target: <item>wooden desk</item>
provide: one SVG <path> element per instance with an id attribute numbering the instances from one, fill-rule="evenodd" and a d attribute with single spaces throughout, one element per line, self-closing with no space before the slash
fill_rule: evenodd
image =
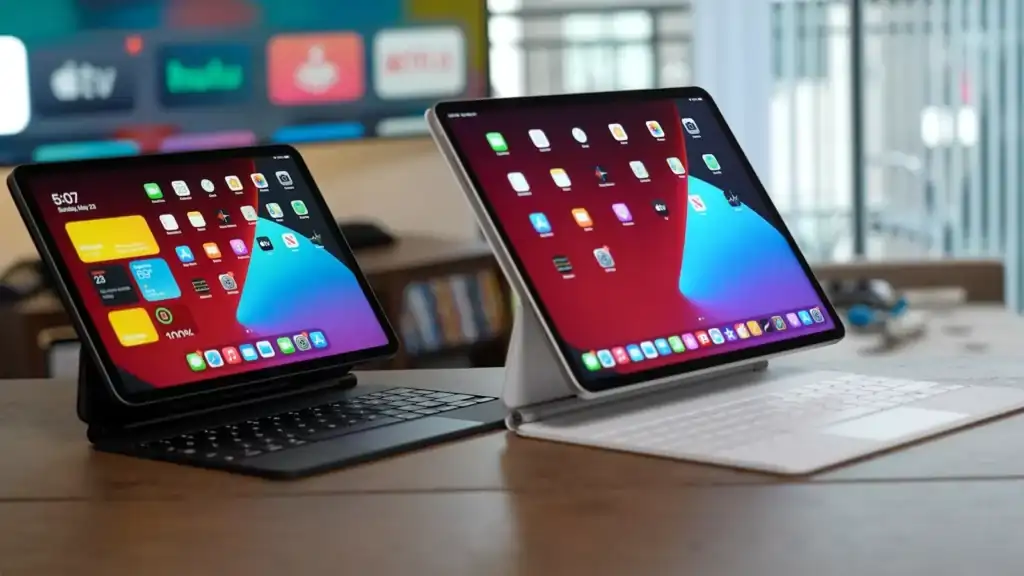
<path id="1" fill-rule="evenodd" d="M 1015 416 L 800 481 L 517 438 L 498 433 L 299 482 L 274 483 L 90 452 L 73 417 L 71 383 L 55 381 L 0 381 L 0 574 L 315 574 L 603 574 L 844 575 L 911 574 L 1019 574 L 1024 552 L 1015 541 L 1024 524 L 1024 416 Z M 772 370 L 830 368 L 935 379 L 1024 386 L 1024 362 L 1019 351 L 1024 321 L 992 309 L 973 309 L 936 319 L 929 337 L 886 357 L 864 355 L 871 342 L 854 337 L 841 345 L 776 361 Z M 444 385 L 479 393 L 498 393 L 502 376 L 500 368 L 456 371 L 365 373 L 364 381 L 423 386 Z"/>

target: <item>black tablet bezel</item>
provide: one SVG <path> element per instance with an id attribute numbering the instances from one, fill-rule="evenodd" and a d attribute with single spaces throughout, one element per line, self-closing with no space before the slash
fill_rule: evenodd
<path id="1" fill-rule="evenodd" d="M 775 206 L 710 94 L 699 86 L 678 88 L 479 100 L 448 101 L 437 104 L 433 111 L 439 125 L 444 131 L 446 139 L 473 187 L 473 192 L 486 211 L 505 251 L 509 255 L 544 322 L 553 336 L 563 360 L 578 385 L 588 392 L 597 393 L 754 360 L 796 350 L 839 341 L 845 336 L 845 328 Z M 545 106 L 575 106 L 601 104 L 629 105 L 637 101 L 672 100 L 698 98 L 706 102 L 719 123 L 726 138 L 752 181 L 771 215 L 781 223 L 780 229 L 834 325 L 833 329 L 767 343 L 762 345 L 679 362 L 671 365 L 625 374 L 610 373 L 596 379 L 593 373 L 584 371 L 580 362 L 574 358 L 574 352 L 561 335 L 546 305 L 531 279 L 486 194 L 481 193 L 481 183 L 469 164 L 460 143 L 453 136 L 449 122 L 449 114 L 480 113 Z"/>
<path id="2" fill-rule="evenodd" d="M 351 249 L 338 227 L 330 227 L 330 233 L 347 256 L 350 267 L 388 339 L 388 343 L 379 347 L 342 353 L 330 356 L 185 384 L 138 392 L 127 390 L 122 382 L 117 368 L 100 337 L 93 320 L 85 311 L 81 293 L 70 279 L 70 270 L 57 250 L 52 234 L 43 224 L 42 212 L 32 187 L 33 178 L 37 173 L 64 170 L 98 171 L 111 169 L 140 168 L 150 165 L 186 164 L 231 159 L 254 159 L 262 157 L 287 156 L 294 162 L 300 174 L 309 187 L 312 199 L 325 218 L 332 222 L 334 218 L 306 163 L 296 149 L 287 145 L 269 145 L 253 147 L 63 162 L 17 166 L 8 177 L 8 186 L 37 248 L 55 278 L 56 288 L 88 351 L 107 377 L 112 390 L 119 400 L 128 405 L 139 405 L 170 401 L 261 384 L 275 383 L 294 375 L 337 368 L 389 357 L 397 353 L 399 341 L 377 298 L 359 267 Z"/>

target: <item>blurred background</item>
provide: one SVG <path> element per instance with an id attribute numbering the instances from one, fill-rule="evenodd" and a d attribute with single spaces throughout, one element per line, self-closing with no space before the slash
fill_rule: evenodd
<path id="1" fill-rule="evenodd" d="M 356 4 L 328 0 L 36 0 L 0 3 L 0 164 L 277 142 L 300 144 L 336 215 L 359 246 L 358 257 L 401 328 L 406 350 L 390 367 L 426 366 L 436 362 L 501 363 L 509 324 L 508 290 L 478 237 L 474 221 L 424 130 L 421 111 L 438 99 L 703 85 L 715 96 L 779 209 L 820 276 L 851 278 L 892 272 L 894 282 L 958 286 L 1023 311 L 1020 214 L 1023 3 L 1018 0 L 385 0 Z M 0 304 L 7 354 L 23 358 L 0 373 L 8 377 L 53 374 L 58 351 L 73 350 L 74 338 L 34 262 L 34 248 L 5 194 L 0 200 L 0 269 L 6 268 Z M 983 272 L 948 262 L 987 266 Z"/>

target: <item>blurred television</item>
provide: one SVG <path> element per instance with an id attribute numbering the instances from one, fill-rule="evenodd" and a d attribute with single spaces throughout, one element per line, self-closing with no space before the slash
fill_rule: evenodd
<path id="1" fill-rule="evenodd" d="M 485 0 L 30 0 L 26 2 L 0 2 L 0 165 L 274 143 L 296 144 L 378 137 L 401 137 L 426 134 L 422 112 L 438 99 L 486 96 L 488 90 Z"/>

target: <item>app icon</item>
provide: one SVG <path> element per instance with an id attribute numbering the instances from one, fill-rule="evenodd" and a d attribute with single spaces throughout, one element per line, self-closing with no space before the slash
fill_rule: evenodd
<path id="1" fill-rule="evenodd" d="M 283 186 L 289 187 L 293 185 L 293 181 L 290 175 L 287 171 L 278 171 L 274 173 L 282 187 Z"/>
<path id="2" fill-rule="evenodd" d="M 825 320 L 821 311 L 817 306 L 809 311 L 813 321 L 816 323 L 824 323 Z"/>
<path id="3" fill-rule="evenodd" d="M 668 343 L 674 353 L 681 353 L 686 350 L 685 346 L 682 340 L 679 336 L 672 336 L 668 338 Z"/>
<path id="4" fill-rule="evenodd" d="M 254 93 L 251 82 L 253 53 L 250 46 L 242 44 L 221 44 L 214 42 L 204 42 L 172 45 L 163 44 L 158 47 L 154 75 L 160 82 L 158 95 L 160 103 L 164 108 L 221 106 L 249 101 Z"/>
<path id="5" fill-rule="evenodd" d="M 656 138 L 664 138 L 665 134 L 662 128 L 658 122 L 653 120 L 651 121 L 647 121 L 646 125 L 652 136 Z"/>
<path id="6" fill-rule="evenodd" d="M 530 192 L 530 187 L 524 175 L 520 172 L 512 172 L 507 175 L 509 181 L 514 191 L 520 194 L 524 194 Z"/>
<path id="7" fill-rule="evenodd" d="M 263 340 L 265 341 L 258 341 L 256 344 L 256 348 L 260 356 L 264 358 L 269 358 L 275 356 L 275 351 L 273 347 L 269 341 Z"/>
<path id="8" fill-rule="evenodd" d="M 231 365 L 238 364 L 242 362 L 242 358 L 237 348 L 230 347 L 224 347 L 221 351 L 223 357 L 227 364 Z"/>
<path id="9" fill-rule="evenodd" d="M 683 118 L 682 121 L 683 128 L 691 135 L 696 135 L 700 134 L 699 128 L 696 122 L 691 118 Z"/>
<path id="10" fill-rule="evenodd" d="M 657 349 L 655 345 L 652 341 L 643 341 L 640 345 L 641 352 L 645 358 L 650 359 L 657 358 L 659 355 Z"/>
<path id="11" fill-rule="evenodd" d="M 734 325 L 734 327 L 736 333 L 740 339 L 747 339 L 750 337 L 750 333 L 748 330 L 746 325 L 742 323 L 738 323 Z"/>
<path id="12" fill-rule="evenodd" d="M 696 338 L 698 342 L 701 347 L 706 347 L 711 345 L 712 341 L 707 331 L 697 331 L 696 334 Z"/>
<path id="13" fill-rule="evenodd" d="M 173 299 L 181 297 L 181 291 L 169 266 L 163 258 L 150 258 L 152 259 L 136 260 L 129 263 L 129 267 L 144 299 L 151 302 Z"/>
<path id="14" fill-rule="evenodd" d="M 302 200 L 291 200 L 291 206 L 293 210 L 297 215 L 302 216 L 308 215 L 308 210 L 306 206 Z"/>
<path id="15" fill-rule="evenodd" d="M 767 334 L 774 331 L 774 324 L 770 318 L 760 319 L 759 324 L 763 333 Z"/>
<path id="16" fill-rule="evenodd" d="M 616 203 L 612 205 L 612 209 L 618 219 L 622 223 L 628 223 L 633 221 L 633 217 L 626 204 L 622 203 Z"/>
<path id="17" fill-rule="evenodd" d="M 562 188 L 567 188 L 571 186 L 571 181 L 567 174 L 565 170 L 560 168 L 550 169 L 550 174 L 552 178 L 556 185 Z"/>
<path id="18" fill-rule="evenodd" d="M 320 349 L 322 348 L 326 348 L 328 344 L 325 335 L 320 331 L 314 331 L 310 333 L 309 338 L 314 348 Z"/>
<path id="19" fill-rule="evenodd" d="M 127 51 L 120 51 L 90 43 L 77 46 L 73 49 L 36 51 L 36 46 L 31 46 L 29 63 L 30 71 L 25 80 L 31 80 L 31 116 L 57 116 L 131 110 L 135 105 L 137 86 L 138 70 Z M 17 64 L 13 70 L 6 67 L 9 62 L 4 62 L 6 75 L 5 92 L 14 88 L 13 93 L 18 94 Z M 9 101 L 5 97 L 4 107 L 14 106 L 17 99 Z M 2 36 L 0 43 L 11 40 L 11 36 Z M 10 57 L 11 54 L 0 52 L 0 57 Z M 0 129 L 5 135 L 9 132 Z"/>
<path id="20" fill-rule="evenodd" d="M 238 286 L 236 281 L 233 276 L 233 273 L 229 272 L 227 273 L 223 273 L 218 276 L 218 278 L 222 286 L 225 290 L 230 291 L 237 290 Z"/>
<path id="21" fill-rule="evenodd" d="M 210 288 L 206 280 L 201 278 L 196 278 L 191 281 L 194 289 L 197 294 L 206 294 L 210 292 Z"/>
<path id="22" fill-rule="evenodd" d="M 586 209 L 582 208 L 574 208 L 572 211 L 572 216 L 578 225 L 583 228 L 589 228 L 593 226 L 593 221 Z"/>
<path id="23" fill-rule="evenodd" d="M 665 201 L 659 199 L 652 201 L 652 206 L 655 212 L 660 216 L 667 219 L 669 216 L 669 210 Z"/>
<path id="24" fill-rule="evenodd" d="M 183 245 L 175 248 L 175 251 L 181 263 L 190 263 L 196 261 L 193 253 L 189 247 Z"/>
<path id="25" fill-rule="evenodd" d="M 305 334 L 298 334 L 293 337 L 294 344 L 298 351 L 307 351 L 311 350 L 312 346 L 310 342 L 309 337 Z"/>
<path id="26" fill-rule="evenodd" d="M 268 182 L 262 173 L 251 173 L 251 179 L 255 186 L 260 189 L 266 189 L 270 186 Z"/>
<path id="27" fill-rule="evenodd" d="M 780 316 L 772 316 L 771 320 L 774 327 L 775 331 L 783 331 L 787 329 L 786 321 Z"/>
<path id="28" fill-rule="evenodd" d="M 166 231 L 177 231 L 179 228 L 178 224 L 173 216 L 169 214 L 160 215 L 159 220 L 161 224 Z"/>
<path id="29" fill-rule="evenodd" d="M 256 243 L 262 251 L 273 251 L 274 247 L 269 237 L 265 236 L 260 236 L 255 239 Z"/>
<path id="30" fill-rule="evenodd" d="M 741 202 L 739 196 L 735 193 L 730 190 L 723 192 L 726 200 L 732 206 L 736 208 L 741 207 Z"/>
<path id="31" fill-rule="evenodd" d="M 801 327 L 802 324 L 796 313 L 789 313 L 785 316 L 788 322 L 793 328 Z"/>
<path id="32" fill-rule="evenodd" d="M 211 368 L 216 368 L 223 367 L 225 363 L 223 358 L 218 350 L 204 350 L 204 356 L 207 363 Z"/>
<path id="33" fill-rule="evenodd" d="M 746 323 L 746 327 L 751 331 L 751 335 L 755 336 L 759 336 L 765 333 L 761 331 L 761 326 L 757 320 L 752 320 Z"/>
<path id="34" fill-rule="evenodd" d="M 210 193 L 215 193 L 215 185 L 211 180 L 207 179 L 202 179 L 200 183 L 201 187 L 205 192 Z"/>
<path id="35" fill-rule="evenodd" d="M 258 220 L 258 214 L 255 208 L 246 204 L 241 207 L 241 212 L 245 220 L 250 222 Z"/>
<path id="36" fill-rule="evenodd" d="M 798 312 L 798 316 L 804 325 L 810 325 L 814 323 L 814 322 L 809 312 L 802 310 Z"/>
<path id="37" fill-rule="evenodd" d="M 0 92 L 0 136 L 7 136 L 22 133 L 30 123 L 34 108 L 32 95 L 34 91 L 30 85 L 29 58 L 25 44 L 15 36 L 0 36 L 0 77 L 4 78 L 4 88 Z"/>
<path id="38" fill-rule="evenodd" d="M 276 341 L 278 349 L 285 355 L 289 355 L 295 352 L 295 348 L 292 341 L 289 337 L 279 337 Z"/>
<path id="39" fill-rule="evenodd" d="M 281 237 L 284 244 L 286 248 L 290 248 L 294 249 L 299 247 L 299 242 L 295 234 L 291 233 L 283 233 Z"/>
<path id="40" fill-rule="evenodd" d="M 655 346 L 660 355 L 667 356 L 671 354 L 672 350 L 666 338 L 659 338 L 654 341 Z"/>
<path id="41" fill-rule="evenodd" d="M 197 372 L 202 371 L 206 369 L 206 364 L 201 354 L 197 353 L 190 353 L 186 355 L 186 360 L 191 370 Z"/>
<path id="42" fill-rule="evenodd" d="M 735 341 L 739 339 L 737 335 L 736 331 L 728 327 L 722 328 L 722 332 L 727 342 L 728 341 Z"/>
<path id="43" fill-rule="evenodd" d="M 586 132 L 582 129 L 578 127 L 574 127 L 571 132 L 573 137 L 578 143 L 583 144 L 587 144 L 588 138 Z"/>
<path id="44" fill-rule="evenodd" d="M 235 255 L 239 256 L 243 256 L 249 253 L 248 249 L 244 241 L 240 239 L 232 239 L 229 243 Z"/>
<path id="45" fill-rule="evenodd" d="M 673 173 L 677 175 L 685 175 L 685 167 L 678 157 L 671 157 L 667 159 L 667 163 Z"/>
<path id="46" fill-rule="evenodd" d="M 203 216 L 200 212 L 196 211 L 191 211 L 187 213 L 187 217 L 189 221 L 194 227 L 199 228 L 203 228 L 206 226 L 206 222 Z"/>
<path id="47" fill-rule="evenodd" d="M 162 199 L 163 195 L 159 185 L 156 183 L 145 183 L 144 186 L 144 190 L 146 194 L 149 199 L 154 200 Z"/>
<path id="48" fill-rule="evenodd" d="M 359 100 L 364 96 L 366 88 L 365 51 L 362 36 L 353 32 L 309 33 L 274 36 L 269 42 L 267 48 L 267 82 L 270 101 L 278 105 L 306 105 Z"/>
<path id="49" fill-rule="evenodd" d="M 618 141 L 625 141 L 629 138 L 621 124 L 613 123 L 608 126 L 611 133 L 614 139 Z"/>
<path id="50" fill-rule="evenodd" d="M 456 25 L 440 25 L 393 28 L 378 31 L 373 36 L 373 53 L 369 59 L 373 64 L 373 85 L 376 95 L 385 100 L 400 100 L 406 102 L 427 99 L 431 101 L 464 93 L 473 79 L 466 76 L 471 66 L 472 50 L 467 50 L 467 37 L 463 27 Z"/>
<path id="51" fill-rule="evenodd" d="M 610 182 L 610 177 L 607 171 L 603 167 L 599 166 L 595 166 L 594 172 L 599 184 L 606 184 Z"/>
<path id="52" fill-rule="evenodd" d="M 223 256 L 217 244 L 212 242 L 204 243 L 203 246 L 204 251 L 210 259 L 219 259 Z"/>
<path id="53" fill-rule="evenodd" d="M 596 260 L 601 267 L 607 270 L 615 268 L 615 262 L 608 247 L 604 246 L 596 249 L 593 251 Z"/>
<path id="54" fill-rule="evenodd" d="M 220 225 L 227 225 L 231 223 L 231 219 L 230 214 L 225 210 L 221 209 L 216 212 L 215 216 L 217 220 Z"/>
<path id="55" fill-rule="evenodd" d="M 644 360 L 644 355 L 639 346 L 635 344 L 631 344 L 627 346 L 627 352 L 631 361 L 634 362 L 639 362 Z"/>
<path id="56" fill-rule="evenodd" d="M 185 181 L 177 180 L 172 182 L 172 188 L 178 197 L 190 197 L 190 191 Z"/>
<path id="57" fill-rule="evenodd" d="M 535 146 L 540 149 L 545 149 L 550 148 L 550 143 L 544 132 L 539 129 L 531 129 L 528 133 Z"/>
<path id="58" fill-rule="evenodd" d="M 311 243 L 319 247 L 323 247 L 323 238 L 321 234 L 315 230 L 309 235 L 309 238 Z"/>
<path id="59" fill-rule="evenodd" d="M 701 213 L 705 212 L 707 208 L 701 196 L 695 194 L 691 194 L 687 197 L 691 206 L 695 212 Z"/>
<path id="60" fill-rule="evenodd" d="M 508 146 L 502 134 L 497 132 L 491 132 L 486 134 L 486 138 L 493 151 L 500 153 L 507 152 L 508 150 Z"/>
<path id="61" fill-rule="evenodd" d="M 631 161 L 629 165 L 636 177 L 641 180 L 649 178 L 649 174 L 646 169 L 644 165 L 641 161 Z"/>
<path id="62" fill-rule="evenodd" d="M 568 257 L 563 255 L 553 256 L 553 263 L 557 271 L 563 275 L 567 275 L 572 273 L 573 269 L 572 265 Z"/>
<path id="63" fill-rule="evenodd" d="M 552 228 L 549 221 L 543 213 L 533 213 L 528 216 L 533 227 L 538 234 L 548 234 L 552 232 Z"/>
<path id="64" fill-rule="evenodd" d="M 611 351 L 615 361 L 618 364 L 627 364 L 631 361 L 629 356 L 624 347 L 615 347 Z"/>
<path id="65" fill-rule="evenodd" d="M 708 334 L 714 344 L 719 345 L 724 343 L 725 339 L 723 335 L 720 330 L 716 328 L 711 328 L 713 329 L 708 330 Z"/>
<path id="66" fill-rule="evenodd" d="M 233 191 L 239 191 L 243 190 L 243 185 L 241 180 L 237 176 L 231 175 L 225 177 L 225 181 L 229 189 Z"/>
<path id="67" fill-rule="evenodd" d="M 713 171 L 720 171 L 720 166 L 716 158 L 713 154 L 705 154 L 701 156 L 703 160 L 709 169 Z"/>
<path id="68" fill-rule="evenodd" d="M 694 335 L 690 333 L 682 335 L 682 339 L 684 343 L 689 350 L 695 350 L 699 348 L 698 342 Z"/>
<path id="69" fill-rule="evenodd" d="M 595 371 L 600 370 L 601 366 L 597 358 L 596 354 L 592 352 L 582 354 L 582 360 L 585 368 L 589 371 Z"/>
<path id="70" fill-rule="evenodd" d="M 239 346 L 239 350 L 240 354 L 245 361 L 249 362 L 254 361 L 258 359 L 258 355 L 256 350 L 254 346 L 250 344 L 244 344 Z"/>
<path id="71" fill-rule="evenodd" d="M 284 217 L 284 214 L 278 203 L 267 203 L 266 207 L 268 214 L 271 218 L 279 219 Z"/>

